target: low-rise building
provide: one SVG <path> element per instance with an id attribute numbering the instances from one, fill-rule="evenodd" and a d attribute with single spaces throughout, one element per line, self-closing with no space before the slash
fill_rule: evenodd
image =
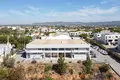
<path id="1" fill-rule="evenodd" d="M 120 50 L 120 39 L 119 37 L 118 42 L 117 49 Z"/>
<path id="2" fill-rule="evenodd" d="M 62 56 L 66 58 L 73 59 L 82 60 L 86 60 L 87 55 L 91 54 L 90 53 L 90 44 L 86 43 L 84 40 L 80 39 L 70 39 L 72 38 L 67 35 L 60 35 L 58 36 L 45 38 L 43 39 L 37 39 L 33 41 L 26 45 L 26 57 L 29 59 L 58 59 L 60 55 L 61 56 Z"/>
<path id="3" fill-rule="evenodd" d="M 116 45 L 118 42 L 119 37 L 120 39 L 120 34 L 118 33 L 114 33 L 110 32 L 112 33 L 101 34 L 101 42 L 103 42 L 105 44 L 112 45 Z"/>
<path id="4" fill-rule="evenodd" d="M 93 34 L 93 37 L 96 41 L 100 41 L 101 39 L 101 35 L 103 34 L 110 33 L 110 31 L 108 30 L 103 30 L 103 31 L 96 33 Z"/>

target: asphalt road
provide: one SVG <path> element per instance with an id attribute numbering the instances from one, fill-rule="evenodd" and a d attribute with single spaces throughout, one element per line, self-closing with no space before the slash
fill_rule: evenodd
<path id="1" fill-rule="evenodd" d="M 99 62 L 104 62 L 109 64 L 117 73 L 118 74 L 120 75 L 120 63 L 117 62 L 108 55 L 104 55 L 97 51 L 98 50 L 93 49 L 91 50 L 95 50 L 92 52 L 96 53 L 97 58 L 92 59 Z"/>

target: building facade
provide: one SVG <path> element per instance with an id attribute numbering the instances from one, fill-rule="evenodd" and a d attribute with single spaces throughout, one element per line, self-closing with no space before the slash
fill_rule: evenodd
<path id="1" fill-rule="evenodd" d="M 116 33 L 105 33 L 107 34 L 102 34 L 101 37 L 101 42 L 103 42 L 105 44 L 112 45 L 116 45 L 118 42 L 119 37 L 120 39 L 120 34 Z"/>
<path id="2" fill-rule="evenodd" d="M 120 50 L 120 39 L 119 37 L 118 42 L 117 49 Z"/>
<path id="3" fill-rule="evenodd" d="M 91 54 L 90 53 L 90 44 L 89 44 L 84 41 L 80 39 L 72 39 L 69 37 L 64 36 L 66 35 L 60 35 L 59 37 L 61 38 L 58 38 L 58 35 L 56 38 L 52 39 L 52 38 L 43 39 L 39 40 L 41 39 L 37 39 L 26 45 L 26 57 L 32 59 L 56 59 L 60 57 L 58 56 L 63 56 L 63 57 L 71 59 L 86 60 L 87 55 Z"/>

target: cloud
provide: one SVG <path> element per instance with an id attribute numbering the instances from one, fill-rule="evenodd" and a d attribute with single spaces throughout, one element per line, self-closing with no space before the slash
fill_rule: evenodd
<path id="1" fill-rule="evenodd" d="M 94 15 L 107 14 L 112 14 L 117 12 L 118 11 L 118 7 L 114 7 L 107 9 L 102 9 L 98 7 L 94 7 L 92 8 L 84 8 L 79 10 L 79 12 L 84 14 L 91 15 L 96 14 Z"/>
<path id="2" fill-rule="evenodd" d="M 18 10 L 12 10 L 14 9 L 7 11 L 10 12 L 10 13 L 19 15 L 26 16 L 26 14 L 25 13 Z"/>
<path id="3" fill-rule="evenodd" d="M 66 12 L 50 12 L 49 14 L 49 12 L 44 15 L 51 16 L 76 16 L 87 17 L 93 15 L 100 15 L 109 14 L 113 14 L 117 12 L 118 11 L 118 7 L 112 7 L 108 9 L 103 9 L 96 7 L 89 8 L 85 7 L 76 11 Z"/>
<path id="4" fill-rule="evenodd" d="M 49 11 L 51 12 L 47 11 L 49 12 L 43 12 L 45 13 L 40 12 L 39 8 L 34 8 L 36 7 L 29 6 L 29 9 L 21 11 L 17 10 L 10 10 L 9 12 L 13 14 L 21 15 L 22 16 L 27 16 L 25 15 L 30 16 L 32 15 L 37 16 L 35 15 L 40 16 L 52 16 L 50 17 L 54 16 L 52 17 L 61 16 L 66 16 L 64 17 L 69 16 L 78 16 L 85 17 L 93 15 L 100 15 L 109 14 L 113 14 L 117 12 L 118 11 L 118 7 L 113 7 L 106 9 L 102 9 L 98 7 L 84 7 L 78 10 L 71 11 L 65 12 L 61 12 L 51 11 L 53 12 Z"/>
<path id="5" fill-rule="evenodd" d="M 4 22 L 4 24 L 6 20 L 7 21 L 10 23 L 10 22 L 13 23 L 29 23 L 27 22 L 31 23 L 36 22 L 51 21 L 79 21 L 83 22 L 100 21 L 115 20 L 120 20 L 119 18 L 120 14 L 118 14 L 119 12 L 119 8 L 120 6 L 116 7 L 112 7 L 108 8 L 107 9 L 93 6 L 89 7 L 83 7 L 76 10 L 68 11 L 57 11 L 53 10 L 55 11 L 52 10 L 50 11 L 46 9 L 46 11 L 43 10 L 39 8 L 31 6 L 30 6 L 25 9 L 20 10 L 16 9 L 12 9 L 8 11 L 9 13 L 6 12 L 6 15 L 7 13 L 8 17 L 2 17 L 0 14 L 0 19 L 5 21 Z M 14 17 L 14 15 L 16 16 L 18 17 Z M 11 16 L 13 17 L 15 18 L 11 18 Z M 19 18 L 19 20 L 15 20 L 17 19 Z M 4 16 L 6 16 L 5 14 Z"/>
<path id="6" fill-rule="evenodd" d="M 28 8 L 33 11 L 39 11 L 41 9 L 39 8 L 28 5 Z"/>
<path id="7" fill-rule="evenodd" d="M 100 3 L 102 4 L 107 4 L 108 3 L 118 1 L 116 0 L 105 0 Z"/>

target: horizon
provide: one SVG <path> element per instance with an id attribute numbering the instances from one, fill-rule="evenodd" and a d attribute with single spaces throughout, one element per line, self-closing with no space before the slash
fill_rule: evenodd
<path id="1" fill-rule="evenodd" d="M 36 23 L 53 22 L 88 22 L 107 22 L 116 21 L 120 21 L 120 0 L 94 0 L 88 1 L 70 0 L 50 0 L 52 1 L 44 0 L 9 0 L 1 0 L 0 3 L 1 7 L 0 8 L 0 25 L 6 24 L 4 25 L 11 24 L 29 24 Z"/>
<path id="2" fill-rule="evenodd" d="M 7 25 L 34 25 L 39 24 L 37 25 L 44 23 L 58 23 L 56 22 L 63 23 L 68 23 L 66 22 L 68 21 L 57 21 L 55 22 L 41 22 L 29 23 L 28 24 L 24 23 L 16 24 L 15 23 L 11 24 L 0 24 L 0 26 Z M 84 23 L 82 24 L 91 23 L 101 23 L 114 22 L 120 22 L 120 21 L 104 21 L 98 22 L 100 21 L 96 22 L 81 22 L 75 21 L 77 22 L 74 21 L 72 22 L 68 22 L 69 23 L 76 23 L 76 22 L 79 23 Z"/>

